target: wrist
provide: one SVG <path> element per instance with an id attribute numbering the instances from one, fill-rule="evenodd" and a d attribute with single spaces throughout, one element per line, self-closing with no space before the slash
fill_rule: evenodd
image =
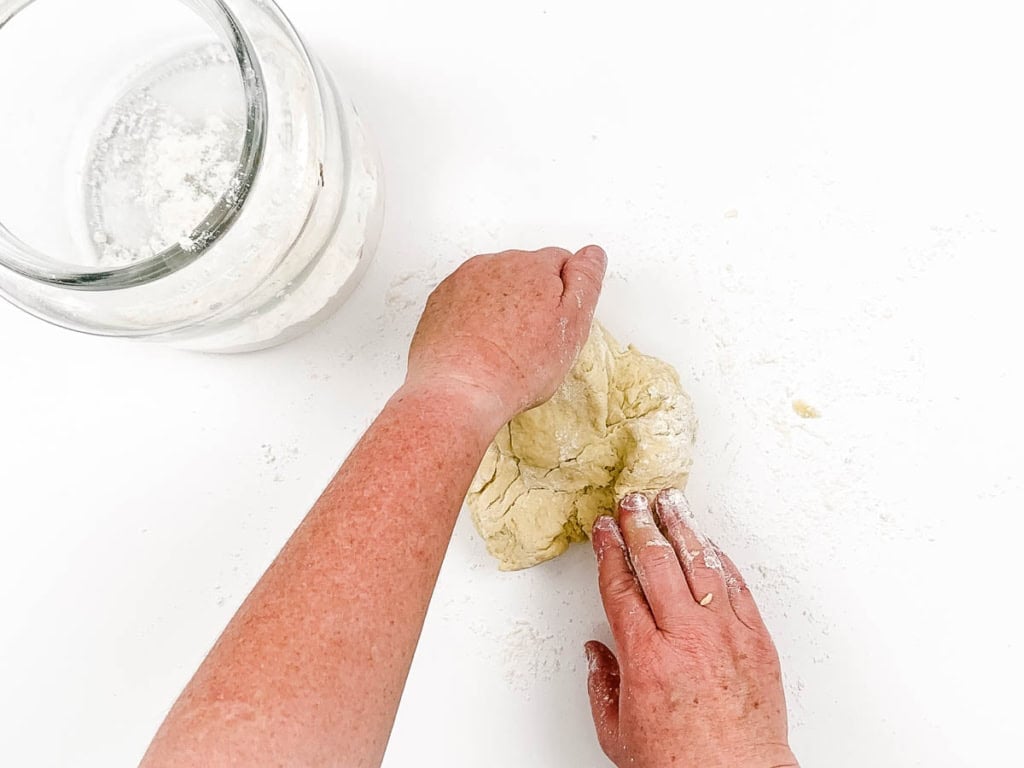
<path id="1" fill-rule="evenodd" d="M 748 765 L 760 765 L 764 768 L 800 768 L 795 756 L 788 746 L 779 746 L 765 749 L 759 759 L 750 761 Z"/>
<path id="2" fill-rule="evenodd" d="M 510 414 L 500 396 L 473 382 L 450 376 L 431 376 L 427 377 L 409 377 L 394 396 L 391 402 L 409 402 L 419 407 L 439 411 L 444 414 L 444 418 L 472 429 L 488 444 L 497 433 L 515 414 Z"/>

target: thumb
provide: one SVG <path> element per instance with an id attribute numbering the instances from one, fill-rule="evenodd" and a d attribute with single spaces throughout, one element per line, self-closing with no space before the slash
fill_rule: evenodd
<path id="1" fill-rule="evenodd" d="M 599 742 L 605 753 L 614 761 L 619 751 L 619 715 L 620 673 L 618 663 L 614 655 L 603 643 L 592 641 L 584 645 L 588 663 L 588 688 L 592 714 Z"/>
<path id="2" fill-rule="evenodd" d="M 601 291 L 607 267 L 607 255 L 603 249 L 595 245 L 591 245 L 584 248 L 569 258 L 564 264 L 561 275 L 563 284 L 562 306 L 570 317 L 574 317 L 579 327 L 589 333 L 590 327 Z"/>

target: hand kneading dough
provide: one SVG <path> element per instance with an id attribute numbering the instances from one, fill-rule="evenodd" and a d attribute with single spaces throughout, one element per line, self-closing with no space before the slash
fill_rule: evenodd
<path id="1" fill-rule="evenodd" d="M 615 511 L 616 500 L 631 492 L 654 493 L 666 487 L 685 487 L 691 465 L 696 426 L 691 400 L 682 388 L 676 371 L 669 364 L 622 347 L 597 323 L 566 381 L 548 403 L 521 415 L 503 428 L 486 454 L 467 499 L 475 525 L 503 570 L 517 570 L 533 566 L 562 554 L 571 542 L 586 541 L 596 518 Z"/>

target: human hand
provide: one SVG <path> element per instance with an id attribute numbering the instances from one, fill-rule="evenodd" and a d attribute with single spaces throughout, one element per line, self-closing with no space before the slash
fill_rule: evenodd
<path id="1" fill-rule="evenodd" d="M 432 293 L 411 345 L 407 384 L 459 389 L 491 410 L 499 426 L 518 414 L 549 399 L 562 382 L 589 335 L 606 268 L 606 254 L 598 246 L 589 246 L 574 255 L 563 249 L 549 248 L 534 252 L 511 251 L 469 259 Z"/>
<path id="2" fill-rule="evenodd" d="M 713 768 L 781 768 L 798 766 L 788 744 L 786 707 L 777 652 L 750 593 L 733 563 L 692 527 L 688 504 L 681 491 L 667 490 L 657 496 L 655 507 L 664 535 L 656 523 L 647 499 L 638 493 L 625 498 L 619 507 L 621 529 L 612 517 L 599 518 L 593 529 L 593 544 L 597 554 L 601 594 L 619 654 L 617 659 L 602 643 L 588 642 L 589 693 L 599 740 L 607 756 L 620 767 L 659 768 L 670 766 Z"/>

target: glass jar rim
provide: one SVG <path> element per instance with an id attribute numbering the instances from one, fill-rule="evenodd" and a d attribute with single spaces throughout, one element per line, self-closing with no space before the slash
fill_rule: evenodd
<path id="1" fill-rule="evenodd" d="M 245 101 L 245 132 L 240 156 L 229 186 L 206 215 L 192 230 L 202 234 L 188 248 L 177 242 L 146 259 L 115 269 L 84 271 L 62 261 L 47 257 L 17 237 L 0 222 L 0 267 L 37 282 L 71 290 L 90 291 L 119 290 L 143 285 L 181 270 L 194 262 L 232 227 L 239 215 L 259 172 L 266 147 L 268 107 L 264 75 L 252 42 L 236 16 L 224 0 L 180 0 L 208 22 L 227 43 L 237 65 Z M 14 0 L 5 9 L 0 2 L 0 33 L 15 16 L 37 0 Z M 54 265 L 44 269 L 43 264 Z"/>

